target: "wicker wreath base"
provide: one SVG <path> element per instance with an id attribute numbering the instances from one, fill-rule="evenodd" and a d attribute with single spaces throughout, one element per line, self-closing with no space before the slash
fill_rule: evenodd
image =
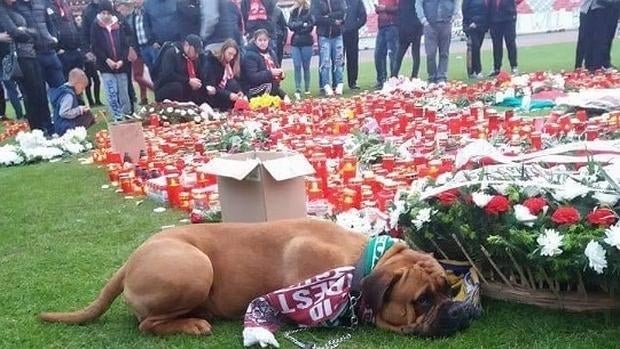
<path id="1" fill-rule="evenodd" d="M 620 299 L 611 297 L 604 294 L 589 294 L 585 295 L 577 292 L 559 292 L 557 295 L 548 290 L 542 289 L 534 290 L 518 286 L 509 287 L 505 284 L 491 281 L 487 283 L 481 283 L 481 287 L 482 295 L 494 299 L 531 305 L 547 309 L 560 310 L 570 312 L 591 312 L 614 311 L 620 310 Z"/>

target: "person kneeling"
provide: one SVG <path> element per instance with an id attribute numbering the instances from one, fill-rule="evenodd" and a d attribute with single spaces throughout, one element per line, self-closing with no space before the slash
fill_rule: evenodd
<path id="1" fill-rule="evenodd" d="M 205 68 L 202 75 L 208 91 L 207 101 L 212 107 L 225 111 L 233 108 L 237 100 L 246 98 L 237 79 L 240 71 L 239 52 L 237 44 L 233 39 L 227 39 L 219 49 L 207 52 Z"/>
<path id="2" fill-rule="evenodd" d="M 199 69 L 201 65 L 202 53 L 202 41 L 198 35 L 189 34 L 181 45 L 173 44 L 165 44 L 160 55 L 163 55 L 156 60 L 155 67 L 156 72 L 155 81 L 155 101 L 160 102 L 166 100 L 185 102 L 191 101 L 197 104 L 202 104 L 205 100 L 206 91 L 203 87 L 203 83 L 199 77 Z"/>
<path id="3" fill-rule="evenodd" d="M 50 93 L 50 98 L 53 109 L 53 120 L 55 133 L 61 136 L 69 130 L 80 126 L 88 128 L 94 124 L 95 120 L 90 110 L 87 106 L 80 106 L 78 97 L 86 88 L 89 82 L 85 72 L 78 68 L 69 71 L 68 82 L 54 89 Z"/>
<path id="4" fill-rule="evenodd" d="M 275 53 L 269 47 L 269 35 L 267 31 L 263 29 L 259 29 L 254 33 L 252 42 L 247 46 L 245 55 L 242 65 L 242 75 L 246 84 L 246 89 L 250 98 L 266 94 L 277 96 L 281 98 L 285 98 L 286 94 L 280 87 L 280 83 L 285 77 L 284 72 L 278 67 Z"/>

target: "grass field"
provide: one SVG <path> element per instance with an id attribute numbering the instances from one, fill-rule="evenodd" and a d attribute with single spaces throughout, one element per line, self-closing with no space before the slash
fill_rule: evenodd
<path id="1" fill-rule="evenodd" d="M 83 326 L 72 326 L 41 324 L 35 317 L 39 311 L 76 309 L 85 305 L 96 296 L 107 278 L 120 266 L 134 248 L 164 225 L 177 224 L 184 216 L 175 210 L 156 215 L 152 210 L 157 206 L 149 201 L 127 200 L 110 189 L 100 189 L 107 182 L 103 170 L 93 165 L 80 165 L 75 158 L 65 162 L 51 163 L 0 169 L 0 310 L 0 348 L 237 348 L 241 346 L 241 321 L 215 323 L 214 336 L 197 338 L 181 336 L 162 338 L 141 334 L 137 329 L 136 323 L 120 299 L 96 322 Z M 431 340 L 404 337 L 367 327 L 360 328 L 342 348 L 620 348 L 620 317 L 614 314 L 579 315 L 540 310 L 531 307 L 484 300 L 485 315 L 468 330 L 449 339 Z M 521 50 L 522 70 L 569 69 L 572 64 L 572 45 L 554 45 Z M 361 86 L 371 87 L 375 72 L 366 63 L 362 68 Z M 315 330 L 311 334 L 322 340 L 343 333 L 331 330 Z M 458 79 L 462 61 L 452 58 L 451 76 Z M 279 336 L 283 348 L 294 348 L 286 340 Z M 104 126 L 99 124 L 90 133 Z M 266 272 L 257 268 L 257 273 Z"/>

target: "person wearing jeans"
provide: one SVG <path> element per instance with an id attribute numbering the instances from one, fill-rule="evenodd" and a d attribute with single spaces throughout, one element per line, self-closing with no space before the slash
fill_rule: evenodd
<path id="1" fill-rule="evenodd" d="M 379 29 L 376 39 L 375 56 L 374 56 L 376 72 L 376 89 L 381 89 L 387 79 L 386 58 L 389 54 L 390 66 L 390 76 L 395 71 L 396 65 L 396 56 L 398 49 L 398 37 L 397 16 L 399 5 L 399 0 L 380 0 L 375 6 L 375 10 L 378 15 L 378 25 Z"/>
<path id="2" fill-rule="evenodd" d="M 344 52 L 342 31 L 346 10 L 346 5 L 344 0 L 313 0 L 311 7 L 311 12 L 316 23 L 319 40 L 319 62 L 320 84 L 326 97 L 334 94 L 334 88 L 337 95 L 341 95 L 343 91 L 343 76 Z"/>
<path id="3" fill-rule="evenodd" d="M 412 67 L 411 78 L 417 78 L 419 73 L 420 63 L 420 52 L 421 40 L 423 32 L 423 27 L 418 18 L 415 8 L 415 0 L 399 0 L 398 20 L 399 40 L 398 51 L 396 57 L 396 64 L 392 72 L 392 76 L 398 76 L 405 55 L 410 45 L 413 63 Z"/>
<path id="4" fill-rule="evenodd" d="M 501 70 L 503 55 L 503 42 L 505 42 L 512 74 L 518 74 L 516 37 L 516 21 L 517 13 L 516 6 L 524 0 L 489 0 L 490 12 L 489 16 L 490 20 L 490 31 L 493 47 L 493 56 L 494 66 L 490 76 L 497 76 Z"/>
<path id="5" fill-rule="evenodd" d="M 301 99 L 301 92 L 302 68 L 303 66 L 304 92 L 306 95 L 310 95 L 310 64 L 312 56 L 314 40 L 312 36 L 312 32 L 314 28 L 314 23 L 310 11 L 310 2 L 307 0 L 296 0 L 293 8 L 291 12 L 288 25 L 293 33 L 291 40 L 291 50 L 294 66 L 294 77 L 296 90 L 295 95 L 296 99 Z"/>
<path id="6" fill-rule="evenodd" d="M 455 0 L 416 0 L 416 12 L 420 21 L 424 26 L 425 47 L 427 58 L 427 63 L 428 81 L 431 83 L 438 83 L 443 84 L 447 82 L 447 74 L 452 27 L 452 20 L 456 7 Z M 439 58 L 437 63 L 437 53 Z"/>

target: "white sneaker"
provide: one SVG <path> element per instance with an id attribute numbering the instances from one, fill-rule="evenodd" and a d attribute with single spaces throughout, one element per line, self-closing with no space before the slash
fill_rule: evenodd
<path id="1" fill-rule="evenodd" d="M 342 95 L 343 93 L 343 83 L 338 83 L 336 87 L 335 92 L 336 95 Z"/>
<path id="2" fill-rule="evenodd" d="M 300 92 L 295 92 L 294 96 L 295 98 L 295 100 L 299 101 L 301 100 L 301 96 Z"/>
<path id="3" fill-rule="evenodd" d="M 312 93 L 310 91 L 306 91 L 305 90 L 304 95 L 308 96 Z"/>
<path id="4" fill-rule="evenodd" d="M 331 86 L 329 85 L 325 85 L 323 89 L 325 94 L 325 96 L 333 96 L 334 92 Z"/>
<path id="5" fill-rule="evenodd" d="M 518 68 L 516 67 L 514 67 L 511 69 L 512 75 L 518 75 L 519 73 Z"/>

